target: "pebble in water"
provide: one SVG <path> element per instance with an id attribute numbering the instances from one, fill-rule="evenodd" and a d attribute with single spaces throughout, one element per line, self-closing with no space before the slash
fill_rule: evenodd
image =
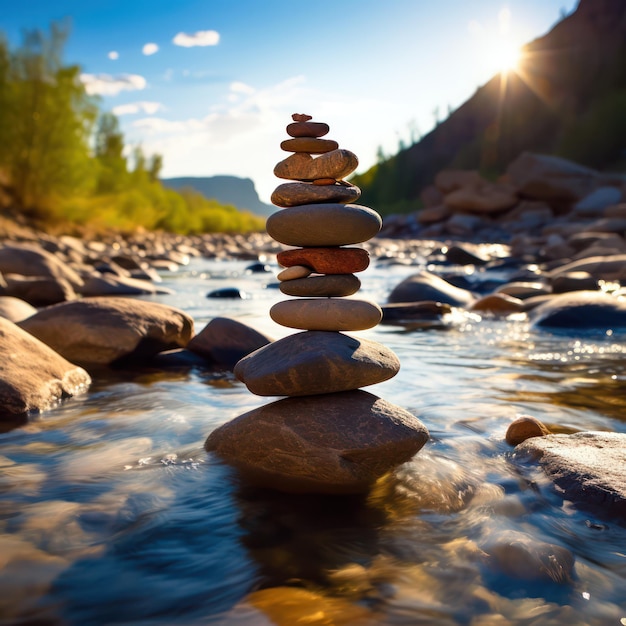
<path id="1" fill-rule="evenodd" d="M 282 142 L 281 148 L 294 153 L 276 165 L 274 172 L 277 177 L 297 181 L 280 185 L 271 198 L 281 209 L 267 218 L 267 233 L 278 243 L 297 247 L 277 253 L 277 262 L 285 268 L 279 275 L 281 292 L 298 297 L 276 303 L 269 312 L 275 323 L 304 331 L 269 344 L 240 359 L 233 372 L 256 395 L 288 397 L 237 417 L 212 432 L 204 447 L 237 468 L 242 476 L 260 486 L 296 493 L 359 493 L 368 491 L 375 481 L 415 455 L 429 439 L 426 427 L 411 413 L 359 388 L 387 380 L 397 374 L 400 364 L 394 352 L 380 344 L 343 334 L 374 327 L 383 319 L 380 306 L 364 300 L 344 298 L 357 292 L 361 281 L 353 275 L 369 267 L 369 253 L 360 247 L 346 247 L 372 239 L 382 228 L 382 220 L 376 210 L 350 203 L 359 198 L 361 190 L 342 181 L 359 165 L 356 155 L 337 146 L 335 141 L 319 139 L 329 132 L 328 124 L 313 122 L 307 114 L 295 114 L 286 131 L 291 138 Z"/>

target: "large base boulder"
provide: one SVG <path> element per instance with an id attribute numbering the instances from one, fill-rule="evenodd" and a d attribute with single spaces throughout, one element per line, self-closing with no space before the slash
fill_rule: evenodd
<path id="1" fill-rule="evenodd" d="M 283 399 L 252 410 L 219 427 L 206 439 L 205 448 L 238 469 L 244 478 L 253 484 L 286 492 L 340 494 L 365 492 L 377 479 L 413 457 L 429 439 L 428 431 L 421 421 L 405 410 L 361 389 L 339 393 Z"/>

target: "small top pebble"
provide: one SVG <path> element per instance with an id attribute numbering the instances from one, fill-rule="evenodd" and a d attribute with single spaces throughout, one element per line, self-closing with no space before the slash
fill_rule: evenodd
<path id="1" fill-rule="evenodd" d="M 292 113 L 292 120 L 296 122 L 304 122 L 308 121 L 312 119 L 312 116 L 305 114 L 298 113 L 294 113 L 293 115 Z"/>

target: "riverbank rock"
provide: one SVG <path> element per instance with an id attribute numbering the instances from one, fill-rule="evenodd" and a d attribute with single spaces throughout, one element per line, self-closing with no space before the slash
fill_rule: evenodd
<path id="1" fill-rule="evenodd" d="M 0 421 L 13 420 L 46 410 L 61 400 L 78 394 L 86 390 L 92 381 L 86 371 L 68 361 L 46 345 L 8 320 L 0 317 Z"/>
<path id="2" fill-rule="evenodd" d="M 81 277 L 70 267 L 42 248 L 34 244 L 14 244 L 10 245 L 4 244 L 0 249 L 0 273 L 5 274 L 14 274 L 26 276 L 48 277 L 66 280 L 74 289 L 79 290 L 83 283 Z"/>
<path id="3" fill-rule="evenodd" d="M 531 438 L 516 446 L 514 454 L 516 460 L 525 463 L 537 461 L 545 473 L 558 487 L 564 497 L 586 508 L 590 507 L 601 515 L 617 516 L 623 523 L 626 518 L 626 434 L 622 433 L 588 431 L 565 435 L 559 434 Z"/>
<path id="4" fill-rule="evenodd" d="M 223 317 L 218 317 L 212 319 L 198 334 L 191 338 L 187 346 L 187 350 L 207 358 L 216 364 L 232 369 L 239 360 L 254 351 L 272 342 L 271 338 L 242 323 L 235 320 Z"/>
<path id="5" fill-rule="evenodd" d="M 31 316 L 37 312 L 36 308 L 23 300 L 12 296 L 0 296 L 0 317 L 5 318 L 15 323 L 23 320 Z"/>
<path id="6" fill-rule="evenodd" d="M 476 299 L 470 291 L 456 287 L 444 279 L 428 271 L 423 271 L 410 276 L 394 287 L 388 297 L 388 303 L 433 301 L 451 305 L 465 307 L 469 305 Z"/>
<path id="7" fill-rule="evenodd" d="M 245 413 L 215 430 L 206 440 L 205 448 L 236 467 L 245 477 L 260 486 L 296 493 L 358 493 L 366 491 L 380 477 L 407 461 L 419 451 L 428 439 L 428 431 L 419 419 L 403 409 L 363 390 L 279 400 Z"/>
<path id="8" fill-rule="evenodd" d="M 148 358 L 162 351 L 178 347 L 185 347 L 193 334 L 193 319 L 185 313 L 177 309 L 163 304 L 132 299 L 109 297 L 100 297 L 58 304 L 42 310 L 18 324 L 25 330 L 41 340 L 70 361 L 83 365 L 110 364 L 123 358 L 136 359 Z"/>
<path id="9" fill-rule="evenodd" d="M 529 315 L 534 326 L 548 328 L 613 330 L 626 328 L 626 301 L 603 292 L 585 291 L 578 291 L 550 296 L 546 301 L 532 309 Z"/>
<path id="10" fill-rule="evenodd" d="M 391 350 L 380 344 L 366 339 L 359 339 L 337 332 L 306 331 L 290 335 L 261 348 L 242 359 L 234 368 L 235 376 L 246 385 L 251 392 L 263 396 L 299 396 L 331 393 L 356 389 L 388 380 L 399 371 L 400 364 L 396 355 Z"/>

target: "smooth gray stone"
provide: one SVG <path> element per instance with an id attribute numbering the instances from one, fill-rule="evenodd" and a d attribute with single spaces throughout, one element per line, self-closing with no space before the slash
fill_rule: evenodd
<path id="1" fill-rule="evenodd" d="M 363 206 L 351 204 L 331 203 L 333 204 L 309 204 L 281 210 L 271 215 L 266 222 L 266 230 L 272 238 L 286 245 L 309 247 L 338 246 L 354 244 L 366 241 L 378 234 L 382 226 L 382 219 L 377 212 Z"/>
<path id="2" fill-rule="evenodd" d="M 338 183 L 329 185 L 317 185 L 312 183 L 300 182 L 280 184 L 272 193 L 271 201 L 274 205 L 282 207 L 292 207 L 306 204 L 325 203 L 331 202 L 344 204 L 354 202 L 360 197 L 361 193 L 360 189 L 354 185 L 342 184 Z"/>
<path id="3" fill-rule="evenodd" d="M 366 339 L 359 339 L 338 332 L 322 331 L 306 331 L 290 335 L 261 348 L 241 359 L 234 368 L 234 374 L 253 393 L 263 396 L 296 396 L 322 394 L 351 390 L 385 381 L 393 377 L 399 371 L 400 363 L 394 352 L 382 344 Z"/>
<path id="4" fill-rule="evenodd" d="M 304 297 L 340 297 L 352 295 L 360 289 L 361 283 L 358 277 L 353 274 L 337 274 L 335 275 L 326 275 L 312 276 L 291 280 L 287 280 L 280 283 L 280 291 L 286 295 Z"/>
<path id="5" fill-rule="evenodd" d="M 282 301 L 273 305 L 270 310 L 270 317 L 277 323 L 292 328 L 307 330 L 330 331 L 355 331 L 368 329 L 377 325 L 382 320 L 382 311 L 378 305 L 368 301 L 356 299 L 330 298 L 302 298 Z"/>
<path id="6" fill-rule="evenodd" d="M 428 431 L 419 419 L 404 409 L 367 392 L 358 390 L 314 396 L 284 399 L 265 405 L 241 415 L 212 432 L 206 440 L 205 448 L 238 469 L 242 476 L 255 485 L 292 493 L 316 493 L 341 494 L 366 492 L 376 480 L 412 458 L 428 440 Z"/>

